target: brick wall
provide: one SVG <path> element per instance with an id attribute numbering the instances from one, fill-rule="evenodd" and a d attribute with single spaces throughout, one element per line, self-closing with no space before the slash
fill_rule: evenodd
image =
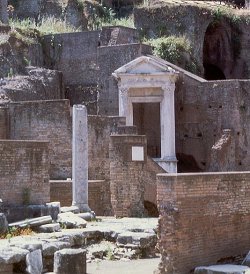
<path id="1" fill-rule="evenodd" d="M 94 211 L 97 216 L 111 216 L 113 215 L 111 203 L 110 192 L 110 185 L 109 181 L 99 180 L 89 180 L 88 184 L 89 198 L 88 196 L 89 202 L 89 207 Z"/>
<path id="2" fill-rule="evenodd" d="M 144 196 L 145 186 L 143 180 L 143 169 L 147 160 L 146 143 L 146 137 L 137 135 L 114 135 L 110 137 L 110 180 L 111 202 L 115 217 L 139 217 L 144 215 Z M 132 161 L 132 146 L 142 146 L 144 149 L 144 161 Z"/>
<path id="3" fill-rule="evenodd" d="M 107 216 L 112 215 L 112 212 L 110 198 L 110 187 L 109 182 L 102 180 L 88 180 L 88 192 L 89 207 L 94 211 L 97 216 Z M 50 180 L 50 196 L 51 202 L 56 201 L 60 201 L 61 206 L 72 206 L 72 180 Z"/>
<path id="4" fill-rule="evenodd" d="M 161 263 L 159 267 L 160 273 L 185 274 L 197 266 L 202 265 L 214 264 L 220 259 L 247 253 L 249 251 L 250 241 L 249 231 L 250 229 L 250 172 L 233 172 L 229 173 L 206 173 L 200 174 L 196 173 L 186 174 L 167 175 L 159 174 L 157 180 L 157 200 L 160 213 L 159 224 L 159 239 L 158 243 L 162 257 Z"/>
<path id="5" fill-rule="evenodd" d="M 49 151 L 48 142 L 24 141 L 14 141 L 0 140 L 0 195 L 5 204 L 22 204 L 24 201 L 32 204 L 41 204 L 50 201 L 49 184 Z"/>
<path id="6" fill-rule="evenodd" d="M 156 175 L 159 173 L 166 173 L 166 171 L 161 168 L 152 158 L 148 156 L 147 159 L 146 166 L 145 164 L 143 175 L 143 181 L 145 185 L 144 201 L 147 201 L 152 203 L 155 205 L 157 205 L 157 186 Z"/>
<path id="7" fill-rule="evenodd" d="M 22 102 L 12 103 L 9 105 L 10 115 L 10 139 L 19 140 L 43 140 L 50 142 L 51 161 L 50 164 L 50 179 L 60 179 L 71 178 L 72 154 L 71 150 L 72 128 L 69 101 L 67 100 L 55 100 L 53 101 L 42 101 Z"/>
<path id="8" fill-rule="evenodd" d="M 105 180 L 109 181 L 110 177 L 110 173 L 109 149 L 110 134 L 115 131 L 117 131 L 117 127 L 125 124 L 125 117 L 119 117 L 115 116 L 111 117 L 105 116 L 94 116 L 88 115 L 88 145 L 89 143 L 88 154 L 89 168 L 88 172 L 90 180 Z"/>
<path id="9" fill-rule="evenodd" d="M 71 206 L 72 204 L 72 181 L 70 180 L 50 180 L 50 201 L 52 202 L 56 201 L 60 201 L 61 206 Z"/>

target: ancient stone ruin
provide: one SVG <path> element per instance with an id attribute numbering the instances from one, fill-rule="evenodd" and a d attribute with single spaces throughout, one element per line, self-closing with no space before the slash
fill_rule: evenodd
<path id="1" fill-rule="evenodd" d="M 30 1 L 0 0 L 0 264 L 0 274 L 24 273 L 37 274 L 45 273 L 84 274 L 97 262 L 117 260 L 130 261 L 142 258 L 159 258 L 154 268 L 155 273 L 178 274 L 199 273 L 250 273 L 249 253 L 250 207 L 250 122 L 250 20 L 249 3 L 242 1 L 198 1 L 168 0 L 154 1 L 108 1 L 62 0 Z M 134 26 L 121 26 L 124 21 Z"/>

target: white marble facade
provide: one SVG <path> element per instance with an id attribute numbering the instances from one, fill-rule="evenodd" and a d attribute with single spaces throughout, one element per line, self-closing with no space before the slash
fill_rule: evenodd
<path id="1" fill-rule="evenodd" d="M 160 103 L 161 152 L 161 156 L 159 159 L 155 159 L 161 167 L 168 172 L 175 173 L 177 172 L 177 163 L 175 149 L 175 116 L 174 101 L 175 83 L 179 74 L 170 67 L 165 64 L 164 61 L 158 58 L 147 56 L 141 56 L 116 70 L 112 75 L 118 80 L 119 96 L 119 115 L 126 117 L 126 126 L 133 126 L 133 103 Z"/>

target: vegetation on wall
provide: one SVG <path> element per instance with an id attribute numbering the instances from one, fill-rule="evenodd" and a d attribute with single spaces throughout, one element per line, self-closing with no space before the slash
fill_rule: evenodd
<path id="1" fill-rule="evenodd" d="M 22 30 L 36 30 L 42 33 L 43 34 L 64 33 L 69 32 L 76 32 L 80 30 L 76 28 L 66 22 L 66 20 L 59 19 L 51 16 L 52 17 L 46 17 L 42 18 L 39 22 L 37 22 L 33 19 L 27 18 L 22 20 L 18 19 L 10 19 L 9 25 L 13 28 L 18 28 Z"/>
<path id="2" fill-rule="evenodd" d="M 191 49 L 190 42 L 183 36 L 179 37 L 173 36 L 169 36 L 167 37 L 162 37 L 155 39 L 149 40 L 149 44 L 154 47 L 154 54 L 155 54 L 161 58 L 169 61 L 174 63 L 179 62 L 181 62 L 184 53 L 190 54 L 191 53 Z"/>
<path id="3" fill-rule="evenodd" d="M 153 54 L 163 59 L 186 69 L 192 72 L 196 72 L 196 63 L 192 58 L 192 50 L 190 42 L 185 36 L 171 36 L 165 37 L 166 36 L 154 39 L 152 39 L 145 42 L 147 43 L 153 47 Z"/>

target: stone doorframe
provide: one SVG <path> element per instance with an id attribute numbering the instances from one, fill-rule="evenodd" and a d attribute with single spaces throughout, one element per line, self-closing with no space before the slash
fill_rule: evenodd
<path id="1" fill-rule="evenodd" d="M 177 173 L 177 163 L 175 149 L 175 118 L 174 99 L 175 83 L 179 74 L 168 66 L 164 64 L 164 61 L 158 58 L 142 56 L 116 70 L 112 75 L 118 80 L 119 96 L 119 116 L 123 116 L 126 117 L 126 126 L 133 126 L 133 103 L 160 103 L 161 153 L 161 158 L 153 159 L 163 168 L 168 172 Z"/>

